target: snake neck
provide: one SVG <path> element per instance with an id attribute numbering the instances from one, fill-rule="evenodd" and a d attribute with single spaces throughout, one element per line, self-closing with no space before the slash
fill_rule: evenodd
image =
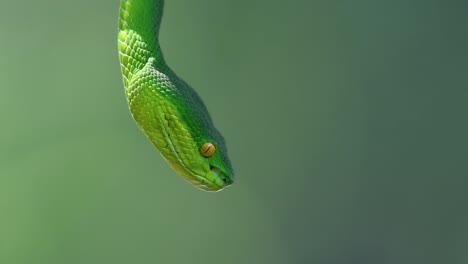
<path id="1" fill-rule="evenodd" d="M 134 75 L 144 67 L 150 58 L 154 58 L 154 67 L 159 70 L 164 71 L 168 70 L 158 41 L 159 35 L 159 31 L 162 17 L 164 0 L 121 0 L 119 22 L 119 36 L 118 45 L 122 72 L 124 76 L 124 85 L 128 88 L 128 83 Z"/>
<path id="2" fill-rule="evenodd" d="M 131 29 L 143 35 L 141 36 L 147 36 L 153 38 L 158 37 L 162 16 L 163 10 L 164 0 L 121 0 L 120 9 L 119 28 L 124 30 L 127 29 Z"/>

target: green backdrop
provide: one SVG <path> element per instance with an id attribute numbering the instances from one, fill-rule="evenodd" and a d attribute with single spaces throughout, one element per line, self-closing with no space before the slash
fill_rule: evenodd
<path id="1" fill-rule="evenodd" d="M 0 0 L 0 264 L 197 263 L 300 263 L 361 264 L 468 263 L 468 138 L 468 52 L 467 1 L 420 0 L 372 1 L 276 0 L 167 0 L 161 39 L 166 58 L 173 69 L 196 89 L 205 101 L 217 126 L 225 136 L 236 175 L 235 185 L 219 193 L 207 193 L 193 188 L 174 173 L 133 123 L 125 101 L 117 54 L 117 29 L 118 1 Z"/>

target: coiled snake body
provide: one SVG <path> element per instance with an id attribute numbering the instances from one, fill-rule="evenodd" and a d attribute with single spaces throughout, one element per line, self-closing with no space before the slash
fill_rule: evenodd
<path id="1" fill-rule="evenodd" d="M 218 191 L 233 183 L 233 171 L 228 157 L 224 139 L 214 126 L 206 107 L 195 91 L 181 79 L 166 65 L 159 45 L 158 36 L 163 10 L 163 0 L 121 0 L 119 22 L 118 45 L 121 68 L 127 101 L 130 111 L 138 126 L 176 172 L 197 187 L 209 191 Z"/>

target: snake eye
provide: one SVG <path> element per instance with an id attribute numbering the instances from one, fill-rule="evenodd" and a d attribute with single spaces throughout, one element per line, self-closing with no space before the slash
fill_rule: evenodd
<path id="1" fill-rule="evenodd" d="M 216 149 L 214 145 L 210 142 L 205 142 L 200 148 L 200 153 L 205 157 L 210 157 L 215 153 Z"/>

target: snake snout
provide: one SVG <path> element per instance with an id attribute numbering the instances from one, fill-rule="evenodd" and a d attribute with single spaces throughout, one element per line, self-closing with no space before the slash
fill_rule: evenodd
<path id="1" fill-rule="evenodd" d="M 214 179 L 215 183 L 223 187 L 223 188 L 228 186 L 232 184 L 233 182 L 232 177 L 229 176 L 225 173 L 219 168 L 215 166 L 211 165 L 210 166 L 210 172 L 217 177 Z"/>

